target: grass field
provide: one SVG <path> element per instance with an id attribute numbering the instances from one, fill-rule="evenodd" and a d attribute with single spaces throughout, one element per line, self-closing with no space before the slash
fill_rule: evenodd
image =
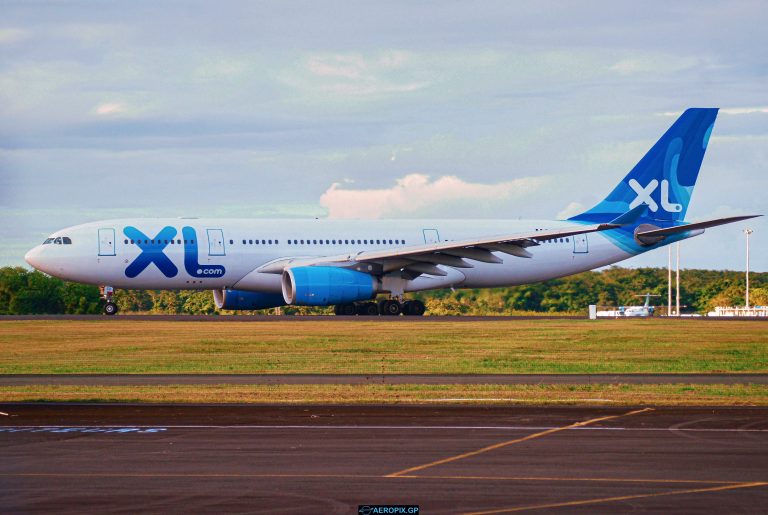
<path id="1" fill-rule="evenodd" d="M 429 373 L 433 374 L 566 373 L 768 373 L 768 324 L 756 322 L 669 320 L 522 320 L 467 322 L 438 321 L 402 322 L 316 320 L 298 322 L 181 322 L 118 320 L 76 321 L 0 321 L 0 374 L 144 373 L 322 373 L 351 374 Z M 768 405 L 768 385 L 363 385 L 234 385 L 108 386 L 50 386 L 0 387 L 0 402 L 34 401 L 124 402 L 375 403 L 602 404 L 709 405 Z"/>
<path id="2" fill-rule="evenodd" d="M 460 404 L 465 403 L 499 405 L 520 404 L 553 404 L 560 405 L 579 404 L 602 405 L 691 405 L 768 406 L 768 387 L 761 385 L 679 385 L 243 385 L 114 386 L 34 386 L 0 387 L 0 402 L 138 402 L 161 403 L 245 403 L 316 404 L 402 404 L 417 403 Z"/>
<path id="3" fill-rule="evenodd" d="M 183 322 L 116 320 L 78 321 L 0 321 L 0 374 L 32 373 L 366 373 L 624 373 L 768 372 L 768 323 L 676 320 L 525 320 L 462 322 L 369 322 L 324 320 L 303 322 Z"/>

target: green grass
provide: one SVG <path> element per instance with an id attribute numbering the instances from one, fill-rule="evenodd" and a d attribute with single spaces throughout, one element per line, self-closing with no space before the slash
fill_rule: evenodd
<path id="1" fill-rule="evenodd" d="M 297 322 L 164 322 L 123 320 L 117 319 L 90 321 L 0 321 L 0 374 L 129 373 L 451 373 L 631 373 L 768 372 L 768 324 L 753 322 L 673 320 L 524 320 L 465 322 L 438 321 L 400 322 L 318 320 Z"/>
<path id="2" fill-rule="evenodd" d="M 768 406 L 768 388 L 764 385 L 680 385 L 178 385 L 156 386 L 56 386 L 39 385 L 10 387 L 0 387 L 0 402 L 137 402 L 160 403 L 245 403 L 300 404 L 312 403 L 363 404 L 466 403 L 477 404 L 514 404 L 647 405 Z"/>

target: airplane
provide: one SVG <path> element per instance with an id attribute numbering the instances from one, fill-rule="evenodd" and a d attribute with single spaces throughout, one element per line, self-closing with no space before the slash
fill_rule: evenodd
<path id="1" fill-rule="evenodd" d="M 620 306 L 619 309 L 620 316 L 631 317 L 646 317 L 653 316 L 656 307 L 650 305 L 650 297 L 657 297 L 661 295 L 647 293 L 645 294 L 637 294 L 634 296 L 645 297 L 645 303 L 641 306 Z"/>
<path id="2" fill-rule="evenodd" d="M 102 286 L 105 314 L 115 315 L 114 289 L 181 289 L 212 290 L 217 308 L 228 310 L 256 310 L 288 305 L 333 306 L 337 315 L 424 315 L 425 305 L 417 300 L 405 300 L 406 293 L 437 289 L 502 287 L 542 281 L 606 266 L 702 233 L 707 228 L 745 220 L 754 216 L 736 216 L 689 223 L 684 220 L 717 114 L 718 108 L 688 108 L 605 198 L 591 209 L 565 220 L 337 220 L 323 219 L 301 220 L 163 218 L 102 220 L 58 230 L 24 256 L 33 268 L 61 279 Z M 374 302 L 379 293 L 385 298 Z"/>

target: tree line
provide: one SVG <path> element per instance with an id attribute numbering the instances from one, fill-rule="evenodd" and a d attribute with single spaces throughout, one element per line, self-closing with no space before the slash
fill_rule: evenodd
<path id="1" fill-rule="evenodd" d="M 592 271 L 539 283 L 504 288 L 441 290 L 418 293 L 412 296 L 426 303 L 430 315 L 468 314 L 483 315 L 527 313 L 584 313 L 590 304 L 608 307 L 624 305 L 638 305 L 643 301 L 635 295 L 649 293 L 661 296 L 652 300 L 652 304 L 665 307 L 667 295 L 667 269 L 645 268 L 632 269 L 613 267 L 599 271 Z M 0 272 L 0 314 L 96 314 L 102 311 L 98 287 L 68 282 L 20 267 L 1 267 Z M 681 312 L 705 313 L 717 306 L 744 305 L 745 277 L 743 272 L 690 269 L 681 271 Z M 114 299 L 122 313 L 195 314 L 234 313 L 216 310 L 211 291 L 117 290 Z M 750 273 L 750 300 L 752 305 L 768 305 L 768 273 Z M 332 308 L 286 307 L 264 310 L 260 313 L 303 314 L 332 313 Z"/>

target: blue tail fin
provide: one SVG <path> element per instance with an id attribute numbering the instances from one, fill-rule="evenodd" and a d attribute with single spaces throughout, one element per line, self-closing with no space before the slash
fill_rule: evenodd
<path id="1" fill-rule="evenodd" d="M 678 222 L 684 219 L 718 110 L 717 108 L 692 108 L 685 111 L 609 195 L 601 202 L 591 209 L 569 220 L 601 223 L 609 221 L 642 204 L 649 205 L 643 219 L 661 222 Z"/>

